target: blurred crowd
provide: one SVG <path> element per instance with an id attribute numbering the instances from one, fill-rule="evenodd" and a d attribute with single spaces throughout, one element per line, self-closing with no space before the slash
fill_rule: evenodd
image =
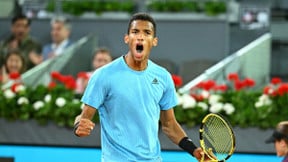
<path id="1" fill-rule="evenodd" d="M 0 78 L 1 84 L 6 84 L 9 80 L 9 76 L 13 73 L 17 73 L 22 74 L 45 61 L 51 59 L 60 55 L 64 53 L 65 49 L 70 46 L 74 43 L 70 38 L 72 26 L 70 22 L 66 17 L 62 16 L 56 16 L 51 19 L 50 26 L 50 40 L 52 41 L 46 44 L 41 44 L 37 37 L 31 35 L 30 33 L 31 19 L 25 15 L 20 13 L 15 15 L 11 20 L 10 32 L 8 37 L 0 39 L 0 71 L 1 69 Z M 99 48 L 94 51 L 95 56 L 91 59 L 91 71 L 88 70 L 86 79 L 78 82 L 79 86 L 77 89 L 77 93 L 83 92 L 83 89 L 92 72 L 103 65 L 112 61 L 112 57 L 108 48 Z"/>

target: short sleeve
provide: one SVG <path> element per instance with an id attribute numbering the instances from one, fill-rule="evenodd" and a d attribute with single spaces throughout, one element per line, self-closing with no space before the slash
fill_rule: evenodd
<path id="1" fill-rule="evenodd" d="M 160 101 L 160 106 L 161 110 L 167 110 L 174 107 L 178 104 L 177 95 L 174 83 L 172 79 L 172 76 L 168 74 L 167 76 L 166 74 L 166 81 L 167 79 L 164 92 L 162 97 Z"/>
<path id="2" fill-rule="evenodd" d="M 97 109 L 103 104 L 107 92 L 106 89 L 106 83 L 104 79 L 106 77 L 102 74 L 105 74 L 99 69 L 95 71 L 89 80 L 88 84 L 85 90 L 81 99 L 82 102 L 88 105 Z"/>

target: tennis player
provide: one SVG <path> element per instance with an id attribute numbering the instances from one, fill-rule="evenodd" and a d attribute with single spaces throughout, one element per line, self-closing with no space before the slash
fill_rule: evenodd
<path id="1" fill-rule="evenodd" d="M 126 54 L 116 59 L 109 64 L 105 65 L 93 73 L 81 100 L 85 105 L 80 115 L 76 117 L 74 133 L 80 137 L 88 136 L 94 128 L 94 124 L 91 120 L 97 111 L 100 117 L 101 131 L 102 162 L 162 162 L 160 154 L 161 150 L 158 137 L 159 119 L 160 119 L 163 132 L 176 144 L 196 158 L 200 160 L 203 153 L 200 147 L 195 146 L 175 119 L 173 107 L 177 105 L 177 100 L 175 88 L 170 74 L 168 71 L 149 60 L 149 56 L 152 48 L 157 45 L 158 39 L 156 36 L 156 24 L 152 17 L 145 13 L 136 13 L 130 19 L 127 33 L 124 37 L 124 42 L 128 45 L 129 49 Z"/>

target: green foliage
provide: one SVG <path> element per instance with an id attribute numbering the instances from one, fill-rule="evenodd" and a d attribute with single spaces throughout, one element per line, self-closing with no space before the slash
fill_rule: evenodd
<path id="1" fill-rule="evenodd" d="M 0 92 L 0 117 L 6 119 L 10 121 L 35 119 L 40 123 L 38 124 L 44 125 L 51 121 L 60 126 L 69 127 L 73 127 L 75 117 L 81 113 L 81 103 L 79 99 L 75 98 L 75 94 L 73 90 L 66 89 L 63 85 L 58 85 L 53 88 L 49 88 L 45 86 L 41 85 L 35 88 L 25 87 L 25 89 L 18 92 L 13 92 L 9 89 Z"/>
<path id="2" fill-rule="evenodd" d="M 204 7 L 204 11 L 205 11 L 207 15 L 213 16 L 217 15 L 221 13 L 225 13 L 226 11 L 226 6 L 225 2 L 219 1 L 209 1 L 205 3 Z"/>
<path id="3" fill-rule="evenodd" d="M 226 12 L 226 4 L 224 1 L 216 0 L 203 1 L 199 0 L 189 0 L 185 1 L 181 0 L 154 0 L 150 2 L 146 5 L 148 11 L 165 12 L 171 12 L 175 13 L 180 12 L 201 12 L 205 13 L 210 16 L 214 16 Z M 63 0 L 62 3 L 62 8 L 63 12 L 73 15 L 77 16 L 81 15 L 86 12 L 94 12 L 99 15 L 105 12 L 117 11 L 122 11 L 130 13 L 133 13 L 137 7 L 135 1 L 131 0 L 123 1 L 111 0 L 107 1 L 99 0 Z M 55 12 L 55 0 L 50 0 L 45 9 L 50 12 Z"/>
<path id="4" fill-rule="evenodd" d="M 235 109 L 234 113 L 228 114 L 222 110 L 217 113 L 220 113 L 228 119 L 233 126 L 246 127 L 258 127 L 264 129 L 270 128 L 274 128 L 277 123 L 284 120 L 287 120 L 288 114 L 288 107 L 287 109 L 288 101 L 288 94 L 274 96 L 270 96 L 271 104 L 264 105 L 257 107 L 255 104 L 263 94 L 259 91 L 254 91 L 243 90 L 239 91 L 228 91 L 221 93 L 217 93 L 220 97 L 219 103 L 228 103 L 233 105 Z M 204 109 L 200 107 L 195 104 L 196 106 L 188 108 L 183 108 L 183 105 L 178 105 L 175 109 L 175 114 L 178 121 L 182 124 L 186 124 L 189 126 L 193 126 L 201 124 L 201 119 L 207 114 L 211 112 L 212 103 L 211 105 L 207 99 L 200 101 L 208 105 L 208 109 Z"/>
<path id="5" fill-rule="evenodd" d="M 115 11 L 122 11 L 126 12 L 131 13 L 134 11 L 135 5 L 133 1 L 131 0 L 121 2 L 114 0 L 109 1 L 95 0 L 72 1 L 65 0 L 67 1 L 62 1 L 62 8 L 63 12 L 77 16 L 79 16 L 84 13 L 87 12 L 95 12 L 96 14 L 100 14 L 104 12 Z M 55 0 L 50 0 L 46 8 L 47 11 L 54 12 L 55 10 Z"/>
<path id="6" fill-rule="evenodd" d="M 241 80 L 236 74 L 232 73 L 226 78 L 233 83 L 229 90 L 227 85 L 218 84 L 212 80 L 203 81 L 196 86 L 190 89 L 189 94 L 178 94 L 179 103 L 174 110 L 177 121 L 181 124 L 189 126 L 199 125 L 203 117 L 210 112 L 216 113 L 220 113 L 228 119 L 233 126 L 247 127 L 272 128 L 280 121 L 287 120 L 288 114 L 288 84 L 280 81 L 276 82 L 277 78 L 272 79 L 270 83 L 261 90 L 252 90 L 255 82 L 249 78 Z M 15 82 L 10 88 L 0 91 L 0 118 L 4 118 L 10 121 L 21 120 L 28 120 L 33 119 L 44 125 L 51 121 L 59 126 L 66 127 L 73 127 L 75 117 L 81 113 L 82 104 L 80 101 L 81 95 L 75 93 L 73 89 L 66 85 L 67 77 L 56 72 L 51 73 L 52 80 L 49 86 L 40 85 L 35 88 L 26 87 L 19 82 Z M 96 113 L 93 120 L 95 123 L 99 122 L 99 117 Z M 178 77 L 172 76 L 174 80 Z M 57 80 L 60 84 L 56 84 Z"/>
<path id="7" fill-rule="evenodd" d="M 159 0 L 155 0 L 148 4 L 147 7 L 149 11 L 166 12 L 203 12 L 210 16 L 214 16 L 226 12 L 226 3 L 222 1 L 205 1 L 205 2 L 198 0 L 183 1 L 181 0 L 169 0 L 163 1 Z"/>

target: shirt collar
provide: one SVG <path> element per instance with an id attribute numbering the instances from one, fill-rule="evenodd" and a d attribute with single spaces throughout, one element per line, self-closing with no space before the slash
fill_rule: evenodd
<path id="1" fill-rule="evenodd" d="M 61 48 L 65 48 L 65 47 L 68 43 L 68 39 L 63 40 L 59 45 L 58 45 L 54 43 L 52 45 L 52 49 Z"/>

